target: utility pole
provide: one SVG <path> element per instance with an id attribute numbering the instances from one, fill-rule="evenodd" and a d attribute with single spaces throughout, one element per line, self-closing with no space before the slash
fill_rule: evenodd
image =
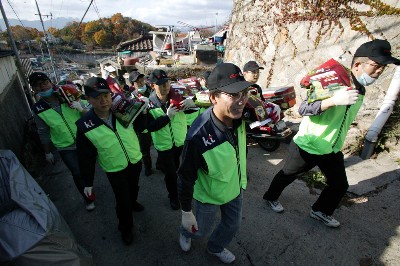
<path id="1" fill-rule="evenodd" d="M 37 1 L 38 0 L 35 0 L 36 5 L 38 12 L 39 17 L 42 25 L 44 36 L 45 43 L 47 48 L 50 59 L 51 65 L 55 79 L 55 83 L 59 82 L 58 81 L 57 73 L 56 72 L 53 59 L 52 54 L 49 48 L 47 33 L 46 32 L 40 11 Z M 47 16 L 51 16 L 49 15 L 44 15 Z"/>
<path id="2" fill-rule="evenodd" d="M 29 86 L 25 73 L 24 68 L 22 65 L 21 60 L 19 56 L 19 53 L 14 40 L 13 34 L 9 25 L 8 20 L 5 13 L 1 0 L 0 1 L 0 7 L 4 22 L 6 26 L 8 34 L 10 39 L 10 43 L 14 52 L 16 59 L 16 64 L 18 72 L 21 77 L 26 97 L 29 106 L 32 106 L 34 101 L 31 93 L 30 92 Z"/>
<path id="3" fill-rule="evenodd" d="M 217 20 L 218 12 L 216 12 L 215 26 L 215 35 L 217 32 Z"/>

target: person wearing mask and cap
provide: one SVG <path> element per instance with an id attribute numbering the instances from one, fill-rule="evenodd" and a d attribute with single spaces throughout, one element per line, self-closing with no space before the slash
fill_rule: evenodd
<path id="1" fill-rule="evenodd" d="M 146 176 L 150 176 L 153 172 L 152 167 L 152 162 L 150 150 L 151 146 L 151 134 L 147 129 L 142 132 L 137 132 L 139 140 L 141 151 L 143 156 L 142 159 L 145 168 L 144 172 Z M 130 89 L 133 95 L 138 98 L 142 96 L 149 98 L 151 91 L 151 87 L 145 82 L 144 75 L 137 71 L 132 71 L 129 75 L 129 80 L 132 85 Z"/>
<path id="2" fill-rule="evenodd" d="M 260 69 L 264 69 L 264 68 L 258 65 L 257 62 L 253 61 L 249 61 L 244 65 L 243 69 L 243 73 L 245 80 L 254 84 L 253 87 L 257 89 L 260 99 L 264 102 L 265 100 L 262 93 L 262 88 L 257 84 L 255 83 L 258 81 L 260 73 Z"/>
<path id="3" fill-rule="evenodd" d="M 216 66 L 212 71 L 207 81 L 212 105 L 196 119 L 190 128 L 186 137 L 182 155 L 182 162 L 177 172 L 178 176 L 178 190 L 182 211 L 182 223 L 179 230 L 180 234 L 179 241 L 181 249 L 186 252 L 191 249 L 191 240 L 206 237 L 213 228 L 218 211 L 220 212 L 220 222 L 214 229 L 207 243 L 207 251 L 225 263 L 232 263 L 235 259 L 235 255 L 226 248 L 232 240 L 239 228 L 242 218 L 242 190 L 247 187 L 246 164 L 246 136 L 245 123 L 242 119 L 242 113 L 248 98 L 249 88 L 254 84 L 245 80 L 239 67 L 230 63 L 223 63 Z M 193 207 L 194 213 L 192 211 L 192 201 L 194 201 Z"/>
<path id="4" fill-rule="evenodd" d="M 170 103 L 170 81 L 165 71 L 156 68 L 150 75 L 149 78 L 153 91 L 149 98 L 150 102 L 149 104 L 148 129 L 151 133 L 154 146 L 158 153 L 158 159 L 165 175 L 164 179 L 167 190 L 170 203 L 170 207 L 174 210 L 180 210 L 177 191 L 177 177 L 176 172 L 180 163 L 180 157 L 182 150 L 184 141 L 187 131 L 186 118 L 185 113 L 176 106 Z"/>
<path id="5" fill-rule="evenodd" d="M 152 89 L 150 85 L 146 83 L 144 74 L 141 73 L 137 71 L 131 71 L 129 75 L 129 80 L 131 84 L 131 86 L 130 90 L 134 95 L 138 97 L 140 96 L 149 97 L 152 91 Z"/>
<path id="6" fill-rule="evenodd" d="M 38 102 L 34 104 L 32 108 L 33 114 L 37 127 L 41 143 L 45 152 L 46 160 L 50 163 L 54 164 L 55 160 L 53 153 L 51 151 L 53 145 L 57 150 L 61 158 L 72 174 L 75 185 L 79 192 L 85 200 L 87 210 L 91 211 L 95 209 L 94 200 L 87 197 L 84 193 L 84 183 L 80 172 L 76 148 L 76 128 L 75 123 L 83 114 L 87 112 L 88 108 L 84 101 L 73 101 L 70 105 L 62 100 L 55 91 L 55 86 L 50 80 L 46 74 L 41 72 L 34 72 L 29 77 L 29 82 L 33 90 L 40 98 Z"/>
<path id="7" fill-rule="evenodd" d="M 119 221 L 118 228 L 121 234 L 122 241 L 127 245 L 131 244 L 133 240 L 133 235 L 132 231 L 133 223 L 132 211 L 139 212 L 144 210 L 144 207 L 137 201 L 139 189 L 139 178 L 142 166 L 141 160 L 142 156 L 140 150 L 139 141 L 135 132 L 134 128 L 141 132 L 145 129 L 147 121 L 147 115 L 140 114 L 127 128 L 122 125 L 111 111 L 112 102 L 111 91 L 106 81 L 102 78 L 97 77 L 93 77 L 88 79 L 84 86 L 85 92 L 89 102 L 93 108 L 80 119 L 76 122 L 77 128 L 77 149 L 81 172 L 85 180 L 85 185 L 84 192 L 89 198 L 93 193 L 93 185 L 96 160 L 106 174 L 115 196 L 116 204 L 116 213 Z"/>
<path id="8" fill-rule="evenodd" d="M 284 189 L 298 177 L 317 165 L 326 178 L 327 184 L 316 201 L 312 206 L 309 216 L 322 222 L 329 227 L 335 228 L 340 226 L 340 222 L 331 216 L 349 187 L 345 169 L 343 152 L 341 152 L 347 133 L 361 106 L 365 95 L 365 87 L 374 83 L 382 73 L 388 64 L 400 65 L 400 60 L 392 57 L 390 43 L 386 40 L 375 39 L 361 45 L 355 52 L 352 60 L 350 72 L 348 77 L 351 82 L 351 88 L 337 90 L 331 97 L 309 103 L 308 99 L 303 100 L 299 108 L 299 114 L 305 116 L 300 124 L 299 131 L 294 137 L 289 148 L 289 155 L 282 169 L 275 176 L 263 197 L 274 212 L 281 213 L 284 209 L 278 199 Z"/>

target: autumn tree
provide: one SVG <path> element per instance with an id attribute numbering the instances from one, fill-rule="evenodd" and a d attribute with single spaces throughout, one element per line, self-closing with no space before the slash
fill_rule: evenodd
<path id="1" fill-rule="evenodd" d="M 114 40 L 118 42 L 122 41 L 124 37 L 124 33 L 125 23 L 124 18 L 121 13 L 116 13 L 111 17 L 111 21 L 113 28 L 112 33 L 113 31 L 114 39 Z"/>
<path id="2" fill-rule="evenodd" d="M 144 23 L 138 20 L 122 16 L 122 13 L 117 13 L 109 18 L 103 18 L 99 20 L 83 23 L 78 27 L 79 23 L 75 21 L 69 23 L 62 29 L 49 28 L 49 31 L 53 36 L 61 38 L 65 43 L 77 45 L 80 42 L 90 46 L 98 45 L 105 48 L 110 48 L 118 44 L 122 41 L 134 39 L 143 34 L 146 34 L 152 30 L 156 29 L 148 23 Z M 37 36 L 43 36 L 43 32 L 30 30 L 25 34 L 31 36 L 28 38 L 33 39 Z M 21 39 L 23 35 L 22 28 L 16 29 Z"/>
<path id="3" fill-rule="evenodd" d="M 99 30 L 101 31 L 96 32 L 93 36 L 94 41 L 100 46 L 104 48 L 105 47 L 109 47 L 111 43 L 112 46 L 112 36 L 109 32 L 108 34 L 104 29 Z"/>
<path id="4" fill-rule="evenodd" d="M 91 21 L 86 24 L 82 35 L 82 40 L 85 44 L 89 45 L 93 45 L 96 43 L 93 37 L 95 33 L 101 30 L 101 25 L 99 21 L 98 20 L 96 21 Z"/>
<path id="5" fill-rule="evenodd" d="M 78 28 L 79 23 L 75 21 L 71 22 L 68 22 L 66 26 L 58 31 L 59 36 L 63 39 L 64 42 L 69 43 L 73 43 L 77 41 L 80 42 L 82 41 L 82 33 L 84 28 L 85 28 L 86 23 L 82 23 Z"/>
<path id="6" fill-rule="evenodd" d="M 13 34 L 15 40 L 18 41 L 22 41 L 34 39 L 37 35 L 35 35 L 35 33 L 37 34 L 37 29 L 36 32 L 31 28 L 26 28 L 22 26 L 18 25 L 15 26 L 12 26 L 10 27 Z"/>
<path id="7" fill-rule="evenodd" d="M 59 32 L 56 28 L 52 27 L 50 27 L 46 30 L 53 35 L 55 37 L 59 37 L 58 31 Z"/>

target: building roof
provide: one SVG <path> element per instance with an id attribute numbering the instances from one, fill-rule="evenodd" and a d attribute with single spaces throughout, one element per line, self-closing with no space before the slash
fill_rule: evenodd
<path id="1" fill-rule="evenodd" d="M 152 51 L 153 49 L 152 36 L 150 35 L 144 35 L 146 36 L 141 36 L 138 38 L 120 43 L 115 49 L 119 52 L 127 51 L 136 52 L 143 52 Z"/>
<path id="2" fill-rule="evenodd" d="M 11 50 L 0 50 L 0 58 L 3 57 L 13 56 L 14 54 L 15 53 Z"/>

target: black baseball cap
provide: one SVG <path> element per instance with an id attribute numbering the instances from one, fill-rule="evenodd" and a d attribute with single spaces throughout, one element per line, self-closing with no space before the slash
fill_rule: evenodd
<path id="1" fill-rule="evenodd" d="M 367 57 L 371 60 L 377 63 L 384 65 L 391 64 L 400 65 L 400 60 L 394 57 L 392 57 L 391 52 L 391 46 L 389 42 L 387 40 L 375 39 L 375 40 L 367 42 L 361 45 L 356 51 L 354 55 L 354 57 Z"/>
<path id="2" fill-rule="evenodd" d="M 239 67 L 231 63 L 221 63 L 214 68 L 208 77 L 207 82 L 209 90 L 215 90 L 217 89 L 229 93 L 236 93 L 242 91 L 250 86 L 254 85 L 254 84 L 245 80 L 241 71 Z"/>
<path id="3" fill-rule="evenodd" d="M 254 61 L 250 61 L 248 62 L 244 65 L 243 70 L 244 72 L 257 70 L 260 69 L 264 69 L 264 68 L 260 66 Z"/>
<path id="4" fill-rule="evenodd" d="M 149 81 L 158 85 L 161 85 L 168 81 L 169 79 L 165 71 L 164 71 L 160 69 L 155 69 L 149 76 Z"/>
<path id="5" fill-rule="evenodd" d="M 108 85 L 108 84 L 105 79 L 98 77 L 90 77 L 86 82 L 84 86 L 85 95 L 92 97 L 96 97 L 103 93 L 109 93 L 112 91 L 111 90 Z"/>
<path id="6" fill-rule="evenodd" d="M 142 77 L 144 77 L 144 75 L 137 71 L 132 71 L 129 75 L 129 80 L 132 84 L 132 82 L 136 82 L 136 80 Z"/>
<path id="7" fill-rule="evenodd" d="M 33 87 L 37 81 L 39 81 L 50 80 L 48 76 L 45 73 L 41 72 L 36 72 L 32 73 L 29 77 L 29 84 Z"/>

